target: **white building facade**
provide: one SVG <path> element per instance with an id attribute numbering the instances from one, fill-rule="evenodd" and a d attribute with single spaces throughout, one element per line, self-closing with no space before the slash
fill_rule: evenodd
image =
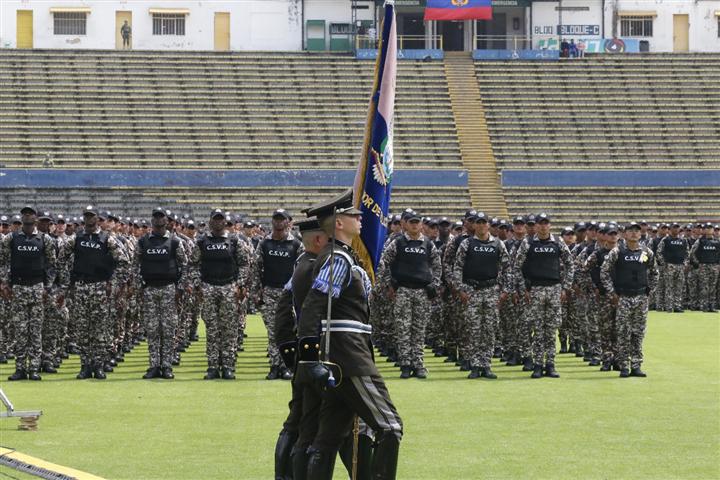
<path id="1" fill-rule="evenodd" d="M 375 0 L 20 0 L 1 0 L 0 5 L 0 48 L 79 49 L 191 50 L 282 51 L 323 50 L 347 51 L 354 47 L 354 33 L 376 32 L 382 2 Z M 720 52 L 720 0 L 493 0 L 496 17 L 493 21 L 422 22 L 425 0 L 397 0 L 401 36 L 405 33 L 406 48 L 424 48 L 411 42 L 412 38 L 444 36 L 444 50 L 470 50 L 492 48 L 517 48 L 557 49 L 561 40 L 594 41 L 616 38 L 638 40 L 642 51 L 657 52 Z M 131 30 L 129 41 L 123 42 L 121 30 L 126 21 Z M 524 39 L 518 47 L 517 38 Z"/>

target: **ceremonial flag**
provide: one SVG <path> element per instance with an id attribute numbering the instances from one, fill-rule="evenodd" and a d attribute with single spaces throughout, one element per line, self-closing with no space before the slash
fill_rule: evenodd
<path id="1" fill-rule="evenodd" d="M 432 20 L 487 20 L 492 19 L 492 0 L 427 0 L 424 18 L 425 21 Z"/>
<path id="2" fill-rule="evenodd" d="M 360 257 L 369 276 L 374 282 L 374 274 L 381 255 L 386 233 L 386 220 L 390 201 L 393 171 L 393 123 L 397 61 L 397 41 L 394 0 L 386 0 L 382 30 L 375 67 L 374 83 L 367 117 L 364 144 L 354 183 L 354 205 L 362 211 L 362 230 L 359 239 L 353 243 L 353 247 Z"/>

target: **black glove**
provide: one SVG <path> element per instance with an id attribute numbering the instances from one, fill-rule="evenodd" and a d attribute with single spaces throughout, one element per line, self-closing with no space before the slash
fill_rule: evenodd
<path id="1" fill-rule="evenodd" d="M 434 287 L 429 285 L 425 287 L 425 291 L 427 295 L 430 300 L 434 300 L 438 295 L 437 289 Z"/>

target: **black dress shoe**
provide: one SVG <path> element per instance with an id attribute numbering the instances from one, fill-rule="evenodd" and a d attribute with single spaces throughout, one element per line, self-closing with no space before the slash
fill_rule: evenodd
<path id="1" fill-rule="evenodd" d="M 151 367 L 146 371 L 146 375 L 145 373 L 142 378 L 145 379 L 159 378 L 163 375 L 162 374 L 160 367 Z"/>
<path id="2" fill-rule="evenodd" d="M 103 380 L 107 378 L 106 375 L 105 370 L 102 368 L 96 368 L 93 373 L 94 378 L 96 379 Z"/>
<path id="3" fill-rule="evenodd" d="M 27 379 L 27 375 L 25 371 L 22 369 L 16 369 L 15 373 L 9 376 L 8 379 L 10 381 L 14 381 L 23 380 Z"/>
<path id="4" fill-rule="evenodd" d="M 234 380 L 236 377 L 233 369 L 227 368 L 223 368 L 222 371 L 222 379 L 229 380 Z"/>
<path id="5" fill-rule="evenodd" d="M 211 380 L 215 379 L 220 378 L 220 377 L 218 369 L 214 368 L 209 368 L 208 367 L 207 372 L 203 378 L 206 380 Z"/>
<path id="6" fill-rule="evenodd" d="M 280 370 L 280 378 L 283 380 L 292 380 L 293 376 L 292 372 L 290 369 L 284 368 Z"/>
<path id="7" fill-rule="evenodd" d="M 639 377 L 647 377 L 647 374 L 640 369 L 640 367 L 636 367 L 638 368 L 632 368 L 630 374 L 630 376 Z"/>
<path id="8" fill-rule="evenodd" d="M 175 379 L 172 368 L 168 367 L 162 369 L 162 378 L 167 379 Z"/>
<path id="9" fill-rule="evenodd" d="M 28 379 L 31 380 L 38 381 L 42 379 L 37 370 L 30 370 L 28 373 Z"/>

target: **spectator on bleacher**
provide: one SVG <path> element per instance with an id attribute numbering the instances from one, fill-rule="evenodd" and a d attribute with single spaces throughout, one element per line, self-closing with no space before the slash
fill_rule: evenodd
<path id="1" fill-rule="evenodd" d="M 568 47 L 569 49 L 569 56 L 572 58 L 577 58 L 579 54 L 577 46 L 574 41 L 572 38 Z"/>
<path id="2" fill-rule="evenodd" d="M 582 40 L 580 40 L 577 45 L 578 57 L 580 58 L 584 58 L 584 54 L 586 49 L 586 45 L 584 41 Z"/>
<path id="3" fill-rule="evenodd" d="M 121 35 L 123 40 L 123 48 L 130 48 L 131 28 L 127 20 L 125 20 L 123 25 L 120 30 Z"/>
<path id="4" fill-rule="evenodd" d="M 566 40 L 562 40 L 560 44 L 560 57 L 567 58 L 569 55 L 569 44 Z"/>

